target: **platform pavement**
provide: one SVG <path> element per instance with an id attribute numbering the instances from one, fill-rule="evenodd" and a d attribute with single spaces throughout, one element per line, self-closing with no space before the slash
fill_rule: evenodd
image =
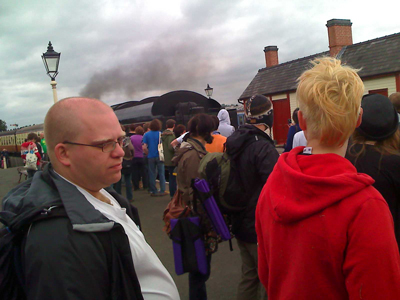
<path id="1" fill-rule="evenodd" d="M 143 233 L 148 243 L 149 243 L 172 276 L 178 288 L 182 300 L 188 299 L 188 275 L 186 274 L 179 276 L 175 275 L 172 248 L 172 242 L 162 230 L 163 225 L 162 216 L 164 210 L 170 200 L 170 196 L 156 197 L 150 197 L 147 191 L 134 192 L 134 200 L 133 204 L 138 208 L 141 220 Z M 234 251 L 230 252 L 228 242 L 220 243 L 218 252 L 213 255 L 211 265 L 212 269 L 210 278 L 207 283 L 208 300 L 231 300 L 236 299 L 237 286 L 240 278 L 240 271 L 241 267 L 240 258 L 240 252 L 235 239 L 233 245 Z M 4 170 L 0 168 L 0 202 L 9 190 L 16 186 L 19 178 L 16 167 Z M 123 194 L 125 195 L 125 187 L 123 187 Z"/>

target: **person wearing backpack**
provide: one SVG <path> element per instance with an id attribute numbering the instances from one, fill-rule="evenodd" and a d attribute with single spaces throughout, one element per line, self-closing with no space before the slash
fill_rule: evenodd
<path id="1" fill-rule="evenodd" d="M 122 165 L 121 175 L 125 176 L 124 177 L 125 184 L 126 190 L 126 197 L 128 201 L 133 201 L 132 186 L 132 171 L 133 159 L 135 152 L 135 151 L 130 138 L 129 137 L 128 145 L 123 149 L 125 154 L 123 158 Z M 122 195 L 122 176 L 121 179 L 116 183 L 113 186 L 115 190 L 118 194 Z M 121 129 L 125 131 L 125 127 L 121 124 Z"/>
<path id="2" fill-rule="evenodd" d="M 247 200 L 246 206 L 243 211 L 232 215 L 232 230 L 235 235 L 240 251 L 242 263 L 242 276 L 238 286 L 237 299 L 249 300 L 262 299 L 266 299 L 266 293 L 260 282 L 258 277 L 257 242 L 257 237 L 255 229 L 255 211 L 259 195 L 278 159 L 279 155 L 275 148 L 272 140 L 266 131 L 271 129 L 273 124 L 273 110 L 272 103 L 269 99 L 262 95 L 254 95 L 246 103 L 246 108 L 245 112 L 246 120 L 246 124 L 242 126 L 229 137 L 227 138 L 226 147 L 226 151 L 235 167 L 237 184 L 242 187 L 242 194 L 237 196 L 237 201 L 245 199 Z"/>
<path id="3" fill-rule="evenodd" d="M 172 161 L 177 165 L 177 183 L 178 187 L 177 196 L 181 198 L 184 205 L 189 207 L 193 212 L 193 207 L 194 193 L 192 187 L 192 180 L 200 176 L 198 170 L 201 159 L 207 154 L 205 145 L 212 142 L 212 138 L 211 134 L 214 127 L 212 119 L 209 115 L 203 114 L 198 114 L 191 118 L 188 124 L 188 129 L 189 133 L 187 139 L 181 145 Z M 216 251 L 217 244 L 215 232 L 211 230 L 211 225 L 207 222 L 202 222 L 207 259 L 208 269 L 208 273 L 204 274 L 197 272 L 189 272 L 189 300 L 207 300 L 206 283 L 210 275 L 210 270 L 211 254 Z M 197 205 L 198 212 L 203 221 L 207 220 L 204 210 L 202 210 L 201 205 Z"/>
<path id="4" fill-rule="evenodd" d="M 27 137 L 27 141 L 22 144 L 21 147 L 21 157 L 23 160 L 28 173 L 28 178 L 29 178 L 33 177 L 35 173 L 39 168 L 40 164 L 41 156 L 38 149 L 36 145 L 36 140 L 38 137 L 36 133 L 29 133 Z M 27 161 L 27 157 L 28 155 L 28 159 Z"/>
<path id="5" fill-rule="evenodd" d="M 3 200 L 3 209 L 0 213 L 0 221 L 9 220 L 6 225 L 10 234 L 19 235 L 19 226 L 12 221 L 17 220 L 29 226 L 22 232 L 22 241 L 15 240 L 15 247 L 10 249 L 10 243 L 4 244 L 4 238 L 10 235 L 0 236 L 0 298 L 12 300 L 17 298 L 6 297 L 5 290 L 12 288 L 9 283 L 10 273 L 5 272 L 4 265 L 11 261 L 21 280 L 19 291 L 24 291 L 26 297 L 16 299 L 115 300 L 135 300 L 152 299 L 175 300 L 180 298 L 175 284 L 171 276 L 148 243 L 140 229 L 140 221 L 137 210 L 124 198 L 108 186 L 121 179 L 122 160 L 125 154 L 123 149 L 127 146 L 129 139 L 121 129 L 118 119 L 111 107 L 96 99 L 76 97 L 60 100 L 49 109 L 44 122 L 46 140 L 51 163 L 47 164 L 43 171 L 38 171 L 33 178 L 26 181 L 9 192 Z M 30 223 L 25 218 L 31 217 L 33 212 L 39 212 L 33 219 L 42 218 Z M 3 249 L 13 250 L 8 252 L 12 259 L 3 259 Z"/>

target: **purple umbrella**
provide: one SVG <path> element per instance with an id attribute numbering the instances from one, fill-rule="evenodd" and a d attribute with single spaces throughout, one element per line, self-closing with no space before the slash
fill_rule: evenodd
<path id="1" fill-rule="evenodd" d="M 215 201 L 214 197 L 210 194 L 210 195 L 207 199 L 203 201 L 203 205 L 217 233 L 221 236 L 222 240 L 230 240 L 231 236 L 229 230 L 219 209 Z M 210 193 L 210 189 L 206 180 L 202 179 L 196 178 L 194 183 L 194 187 L 201 193 Z"/>

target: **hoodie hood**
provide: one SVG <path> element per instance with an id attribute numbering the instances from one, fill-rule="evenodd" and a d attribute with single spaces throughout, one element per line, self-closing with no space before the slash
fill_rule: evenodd
<path id="1" fill-rule="evenodd" d="M 173 131 L 169 129 L 167 129 L 163 131 L 161 136 L 164 137 L 165 136 L 174 135 Z"/>
<path id="2" fill-rule="evenodd" d="M 246 124 L 242 126 L 229 137 L 226 142 L 226 153 L 234 159 L 239 156 L 241 152 L 245 149 L 246 144 L 257 140 L 261 138 L 265 138 L 273 144 L 273 142 L 269 136 L 264 132 L 256 127 L 255 126 Z"/>
<path id="3" fill-rule="evenodd" d="M 287 153 L 283 153 L 280 157 L 267 183 L 268 190 L 270 205 L 273 209 L 272 213 L 275 220 L 281 222 L 286 223 L 295 222 L 309 217 L 372 185 L 374 181 L 371 177 L 365 174 L 357 173 L 356 169 L 347 159 L 335 154 L 324 154 L 300 155 L 305 147 L 298 147 Z"/>
<path id="4" fill-rule="evenodd" d="M 182 142 L 179 149 L 176 151 L 176 155 L 172 158 L 172 161 L 176 166 L 182 158 L 185 153 L 193 149 L 197 150 L 196 151 L 204 156 L 207 152 L 202 144 L 196 140 L 188 137 L 187 141 Z"/>
<path id="5" fill-rule="evenodd" d="M 218 114 L 217 116 L 219 120 L 220 124 L 224 124 L 231 125 L 231 123 L 228 111 L 225 109 L 221 109 Z"/>

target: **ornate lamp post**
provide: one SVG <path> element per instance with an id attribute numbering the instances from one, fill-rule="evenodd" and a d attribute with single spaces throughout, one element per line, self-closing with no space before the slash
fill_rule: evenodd
<path id="1" fill-rule="evenodd" d="M 48 75 L 51 79 L 51 85 L 53 90 L 53 94 L 54 102 L 55 103 L 58 101 L 56 88 L 57 81 L 56 83 L 55 78 L 58 74 L 58 69 L 60 57 L 61 53 L 55 52 L 52 45 L 50 41 L 49 42 L 47 52 L 42 54 L 42 59 L 46 69 L 46 71 Z"/>
<path id="2" fill-rule="evenodd" d="M 208 83 L 207 86 L 207 88 L 205 90 L 206 95 L 210 98 L 209 99 L 211 98 L 213 92 L 213 88 L 210 87 Z"/>

